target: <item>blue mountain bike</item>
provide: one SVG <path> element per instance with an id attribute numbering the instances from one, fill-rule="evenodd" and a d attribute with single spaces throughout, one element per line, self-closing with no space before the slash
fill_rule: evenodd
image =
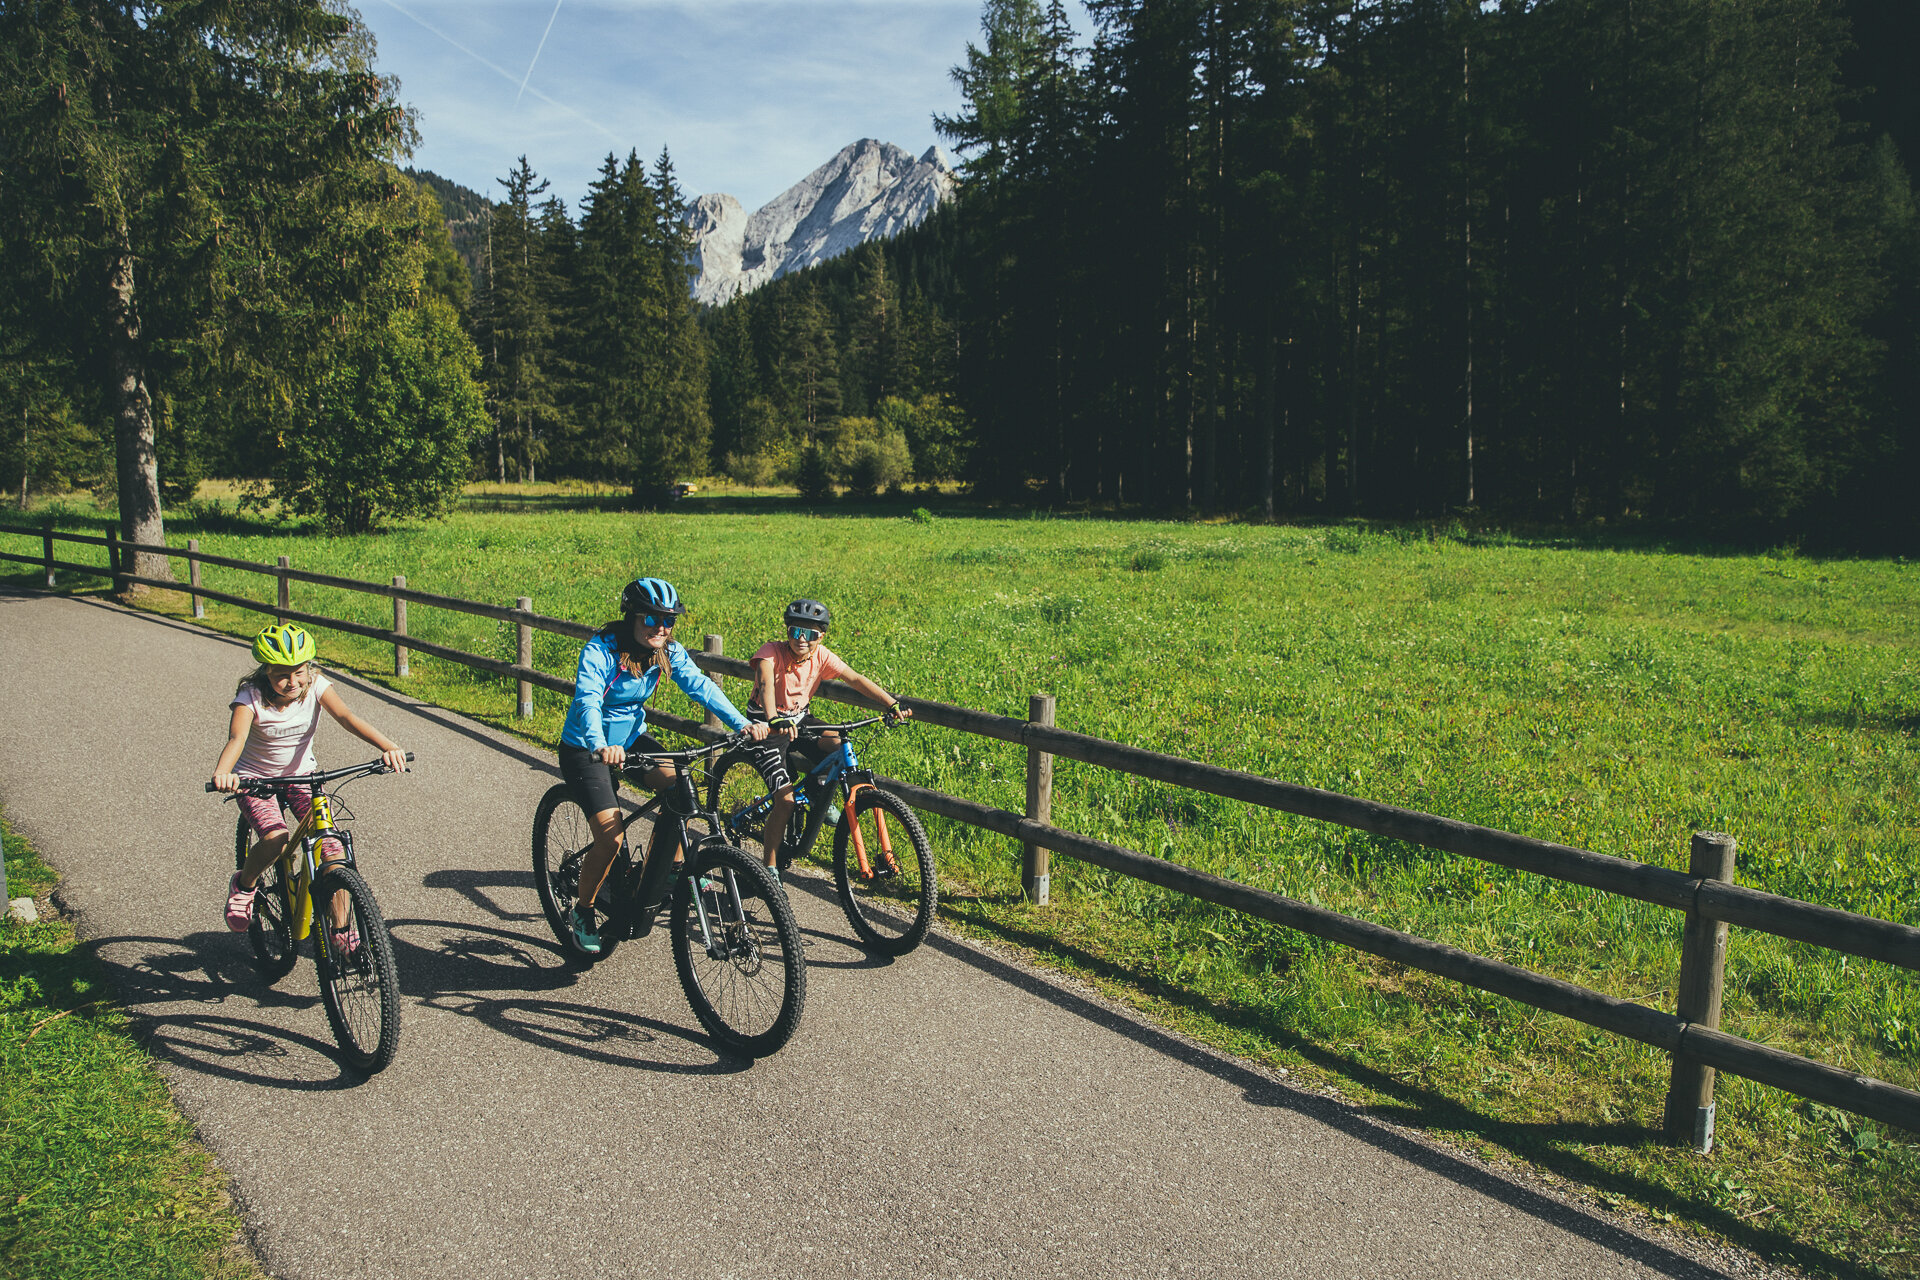
<path id="1" fill-rule="evenodd" d="M 892 956 L 904 955 L 923 942 L 937 906 L 938 890 L 935 866 L 926 834 L 916 814 L 900 797 L 877 786 L 871 771 L 860 768 L 850 734 L 884 720 L 884 716 L 843 724 L 818 726 L 794 744 L 790 757 L 796 765 L 795 808 L 787 824 L 778 858 L 782 867 L 810 853 L 824 825 L 834 829 L 832 864 L 838 895 L 851 927 L 870 950 Z M 710 772 L 707 808 L 718 813 L 728 833 L 752 853 L 764 855 L 761 838 L 772 801 L 770 785 L 744 753 L 737 750 L 718 758 Z M 828 745 L 819 734 L 838 733 L 839 745 Z"/>

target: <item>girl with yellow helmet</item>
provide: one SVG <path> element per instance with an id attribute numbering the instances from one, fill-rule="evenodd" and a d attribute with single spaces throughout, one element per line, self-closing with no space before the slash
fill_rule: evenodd
<path id="1" fill-rule="evenodd" d="M 312 636 L 298 625 L 282 624 L 266 627 L 256 638 L 251 651 L 258 667 L 241 681 L 230 704 L 229 737 L 216 762 L 211 780 L 218 791 L 235 792 L 241 777 L 278 777 L 315 772 L 313 742 L 322 708 L 342 726 L 380 751 L 387 766 L 399 772 L 407 765 L 404 751 L 346 707 L 333 683 L 314 664 L 316 649 Z M 251 921 L 259 875 L 278 858 L 289 833 L 277 799 L 241 795 L 238 800 L 259 837 L 244 865 L 233 875 L 228 888 L 225 918 L 230 930 L 244 932 Z M 336 895 L 331 908 L 339 953 L 351 955 L 360 942 L 347 923 L 344 896 Z M 303 820 L 312 802 L 309 790 L 302 787 L 288 789 L 289 803 Z M 336 840 L 322 838 L 322 861 L 336 861 L 344 855 Z"/>

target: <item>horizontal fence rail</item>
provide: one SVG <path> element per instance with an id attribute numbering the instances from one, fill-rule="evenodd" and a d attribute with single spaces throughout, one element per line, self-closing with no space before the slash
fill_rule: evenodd
<path id="1" fill-rule="evenodd" d="M 1036 769 L 1056 756 L 1475 859 L 1687 913 L 1690 937 L 1698 927 L 1720 930 L 1710 975 L 1687 970 L 1708 963 L 1686 952 L 1680 986 L 1710 988 L 1710 999 L 1690 1017 L 1668 1013 L 1054 826 L 1049 822 L 894 779 L 880 780 L 917 808 L 1018 841 L 1030 849 L 1054 852 L 1569 1018 L 1659 1048 L 1675 1057 L 1675 1087 L 1669 1098 L 1669 1128 L 1704 1150 L 1711 1146 L 1712 1070 L 1721 1070 L 1920 1133 L 1920 1093 L 1722 1032 L 1717 1027 L 1725 925 L 1734 925 L 1920 971 L 1920 929 L 1744 887 L 1706 874 L 1683 872 L 1138 748 L 1053 727 L 1050 698 L 1043 718 L 1019 719 L 922 699 L 902 698 L 918 721 L 1028 748 L 1030 809 L 1045 817 L 1049 801 L 1032 786 Z M 596 628 L 517 607 L 498 606 L 392 585 L 225 557 L 189 549 L 51 531 L 0 527 L 0 532 L 42 539 L 39 557 L 0 552 L 0 560 L 44 567 L 50 587 L 57 569 L 187 593 L 268 615 L 356 635 L 395 646 L 396 672 L 404 674 L 408 652 L 420 652 L 518 682 L 521 714 L 531 714 L 526 685 L 572 695 L 574 682 L 531 667 L 527 635 L 533 629 L 584 641 Z M 519 661 L 510 663 L 426 641 L 405 630 L 405 602 L 511 622 L 520 629 Z M 396 627 L 384 628 L 292 609 L 285 591 L 291 581 L 394 599 Z M 198 579 L 201 563 L 277 578 L 281 599 L 271 603 L 205 587 Z M 131 551 L 188 559 L 191 584 L 132 574 L 123 559 Z M 751 680 L 749 663 L 719 654 L 719 637 L 708 637 L 708 651 L 690 654 L 708 674 Z M 711 724 L 650 709 L 651 725 L 709 742 L 722 735 Z M 55 540 L 107 548 L 107 567 L 54 560 Z M 1705 1103 L 1699 1116 L 1678 1115 L 1674 1104 L 1686 1072 Z M 834 680 L 817 695 L 850 706 L 877 709 L 876 703 Z"/>

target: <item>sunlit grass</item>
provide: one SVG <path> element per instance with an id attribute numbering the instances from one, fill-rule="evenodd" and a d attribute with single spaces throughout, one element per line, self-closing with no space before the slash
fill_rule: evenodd
<path id="1" fill-rule="evenodd" d="M 71 926 L 55 915 L 28 926 L 0 920 L 0 1273 L 15 1280 L 86 1280 L 238 1278 L 261 1275 L 239 1238 L 240 1223 L 224 1191 L 225 1180 L 175 1108 L 151 1060 L 130 1035 L 97 962 L 78 944 Z M 56 877 L 0 819 L 10 894 L 44 894 Z"/>

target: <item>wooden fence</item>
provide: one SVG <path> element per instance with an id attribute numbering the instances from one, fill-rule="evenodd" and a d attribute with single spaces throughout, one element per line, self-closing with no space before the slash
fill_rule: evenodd
<path id="1" fill-rule="evenodd" d="M 1920 971 L 1920 929 L 1734 885 L 1735 841 L 1722 833 L 1695 833 L 1682 872 L 1128 746 L 1055 728 L 1053 698 L 1036 694 L 1024 720 L 921 699 L 902 699 L 921 722 L 1024 746 L 1028 751 L 1026 813 L 1014 813 L 891 778 L 882 781 L 917 808 L 1008 837 L 1023 844 L 1023 885 L 1030 897 L 1046 900 L 1049 850 L 1548 1011 L 1661 1049 L 1673 1058 L 1664 1122 L 1669 1135 L 1704 1152 L 1712 1147 L 1715 1071 L 1726 1071 L 1920 1134 L 1920 1093 L 1719 1031 L 1728 927 L 1735 925 Z M 1671 1014 L 1056 827 L 1050 823 L 1052 761 L 1057 756 L 1512 868 L 1681 911 L 1686 920 L 1675 1012 Z M 208 599 L 393 645 L 395 674 L 406 675 L 410 650 L 484 670 L 516 682 L 518 714 L 530 716 L 532 686 L 571 695 L 573 682 L 531 667 L 531 636 L 534 629 L 584 641 L 595 628 L 535 613 L 527 596 L 510 608 L 417 591 L 398 576 L 388 585 L 294 569 L 286 556 L 272 566 L 200 552 L 194 539 L 183 549 L 74 534 L 0 527 L 0 532 L 42 539 L 39 557 L 0 552 L 0 560 L 42 566 L 50 588 L 58 570 L 110 577 L 120 593 L 135 583 L 190 593 L 196 618 Z M 510 663 L 431 643 L 407 632 L 407 603 L 509 621 L 517 627 L 516 661 Z M 388 597 L 394 601 L 394 626 L 381 628 L 293 609 L 288 585 L 294 581 Z M 269 602 L 207 589 L 199 578 L 204 563 L 276 578 L 276 600 Z M 188 583 L 138 576 L 129 569 L 131 551 L 186 560 Z M 725 657 L 720 636 L 709 635 L 695 661 L 710 674 L 750 679 L 748 663 Z M 55 541 L 105 547 L 106 567 L 55 560 Z M 708 741 L 718 734 L 712 724 L 650 711 L 650 723 Z M 831 681 L 820 695 L 848 705 L 872 707 L 868 699 Z"/>

